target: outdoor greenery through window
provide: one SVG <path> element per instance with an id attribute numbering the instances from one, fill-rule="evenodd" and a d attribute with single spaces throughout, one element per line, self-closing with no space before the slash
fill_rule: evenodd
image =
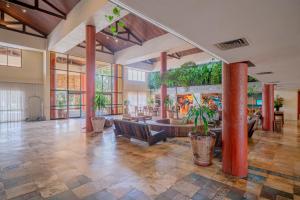
<path id="1" fill-rule="evenodd" d="M 22 55 L 22 51 L 21 49 L 13 48 L 8 47 L 0 46 L 0 66 L 13 67 L 22 67 L 22 61 L 21 63 Z"/>
<path id="2" fill-rule="evenodd" d="M 144 71 L 141 71 L 133 69 L 128 69 L 128 80 L 134 81 L 138 81 L 145 82 L 146 78 L 146 75 Z"/>

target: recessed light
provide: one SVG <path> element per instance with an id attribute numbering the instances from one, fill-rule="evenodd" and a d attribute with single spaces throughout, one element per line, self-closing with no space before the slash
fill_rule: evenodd
<path id="1" fill-rule="evenodd" d="M 115 39 L 115 42 L 118 42 L 118 39 Z"/>
<path id="2" fill-rule="evenodd" d="M 107 37 L 106 35 L 106 39 L 109 39 L 108 35 Z"/>
<path id="3" fill-rule="evenodd" d="M 10 6 L 9 2 L 8 4 L 7 2 L 6 7 L 9 8 Z"/>
<path id="4" fill-rule="evenodd" d="M 22 12 L 25 13 L 27 12 L 26 9 L 22 9 Z"/>

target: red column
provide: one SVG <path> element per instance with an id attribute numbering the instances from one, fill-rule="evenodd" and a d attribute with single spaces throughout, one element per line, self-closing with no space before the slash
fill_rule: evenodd
<path id="1" fill-rule="evenodd" d="M 240 177 L 246 177 L 248 173 L 248 162 L 247 158 L 248 150 L 247 119 L 247 91 L 248 77 L 247 70 L 248 72 L 248 67 L 246 63 L 235 63 L 231 64 L 223 64 L 222 75 L 223 98 L 222 125 L 222 165 L 224 173 Z"/>
<path id="2" fill-rule="evenodd" d="M 86 80 L 86 131 L 87 133 L 93 131 L 91 120 L 91 118 L 95 116 L 94 106 L 95 86 L 95 36 L 96 32 L 95 31 L 95 27 L 91 25 L 87 25 L 86 28 Z"/>
<path id="3" fill-rule="evenodd" d="M 114 87 L 113 100 L 114 107 L 113 110 L 113 114 L 118 114 L 118 106 L 117 108 L 118 100 L 118 75 L 119 77 L 118 72 L 118 64 L 113 64 L 114 75 L 113 79 L 114 83 Z"/>
<path id="4" fill-rule="evenodd" d="M 262 109 L 263 122 L 262 126 L 263 130 L 268 131 L 272 131 L 273 129 L 274 111 L 274 85 L 272 84 L 264 84 L 263 89 L 262 98 L 263 102 Z"/>
<path id="5" fill-rule="evenodd" d="M 54 90 L 56 89 L 55 82 L 55 73 L 56 57 L 55 52 L 50 52 L 50 119 L 56 119 L 56 113 L 54 108 L 56 99 Z"/>
<path id="6" fill-rule="evenodd" d="M 167 112 L 164 101 L 167 96 L 167 88 L 165 84 L 162 84 L 161 87 L 160 91 L 161 101 L 161 113 L 160 111 L 161 118 L 167 118 Z M 166 52 L 162 52 L 160 58 L 161 62 L 160 75 L 163 76 L 163 75 L 167 70 L 167 54 Z"/>

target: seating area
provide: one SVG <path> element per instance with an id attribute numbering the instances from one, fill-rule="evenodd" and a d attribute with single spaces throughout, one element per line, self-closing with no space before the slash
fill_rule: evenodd
<path id="1" fill-rule="evenodd" d="M 161 1 L 109 0 L 0 0 L 0 200 L 243 200 L 300 200 L 300 46 L 300 1 L 292 0 L 280 1 L 260 0 L 244 1 L 193 1 L 165 0 Z"/>

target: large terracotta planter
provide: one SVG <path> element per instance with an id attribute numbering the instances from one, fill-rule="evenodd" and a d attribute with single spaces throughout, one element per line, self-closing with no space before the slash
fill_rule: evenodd
<path id="1" fill-rule="evenodd" d="M 210 131 L 207 135 L 193 132 L 190 132 L 189 135 L 191 142 L 193 154 L 193 160 L 196 165 L 203 166 L 208 166 L 212 164 L 213 153 L 214 145 L 215 145 L 216 137 L 215 133 L 211 132 Z"/>

